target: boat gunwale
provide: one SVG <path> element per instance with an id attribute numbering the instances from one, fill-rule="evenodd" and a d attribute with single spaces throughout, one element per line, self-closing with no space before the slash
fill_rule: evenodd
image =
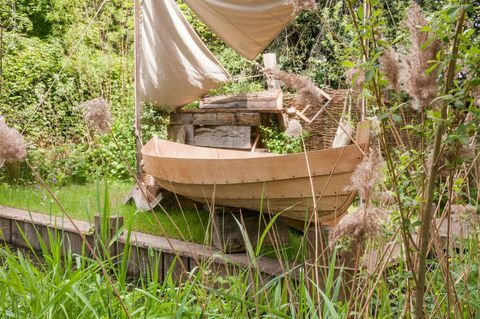
<path id="1" fill-rule="evenodd" d="M 360 145 L 352 144 L 335 148 L 324 149 L 297 153 L 285 154 L 264 153 L 244 151 L 221 149 L 222 152 L 230 152 L 233 154 L 241 153 L 252 154 L 252 156 L 242 157 L 230 157 L 226 158 L 220 157 L 209 157 L 205 156 L 201 157 L 191 157 L 182 156 L 186 152 L 181 152 L 176 156 L 174 157 L 169 154 L 169 156 L 156 155 L 153 150 L 146 151 L 145 148 L 149 147 L 154 148 L 149 145 L 158 142 L 153 139 L 142 148 L 142 155 L 151 157 L 172 160 L 193 160 L 197 161 L 201 160 L 212 161 L 234 161 L 243 160 L 241 161 L 250 160 L 268 159 L 279 158 L 288 158 L 313 155 L 333 153 L 334 154 L 352 148 L 356 148 L 361 155 L 364 150 L 360 146 L 365 147 L 365 143 L 359 144 Z M 178 144 L 193 149 L 201 149 L 210 151 L 219 149 L 182 144 L 159 139 L 157 140 L 166 145 L 171 144 Z"/>

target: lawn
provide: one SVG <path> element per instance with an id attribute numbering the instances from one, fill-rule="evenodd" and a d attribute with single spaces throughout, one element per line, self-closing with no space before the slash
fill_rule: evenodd
<path id="1" fill-rule="evenodd" d="M 194 209 L 169 209 L 168 214 L 159 208 L 155 210 L 155 215 L 150 212 L 139 212 L 132 204 L 124 205 L 123 203 L 126 196 L 132 188 L 132 184 L 115 182 L 107 185 L 111 214 L 124 216 L 126 222 L 131 221 L 133 230 L 173 238 L 183 239 L 200 243 L 205 242 L 205 237 L 208 220 L 208 212 Z M 56 196 L 72 218 L 92 222 L 95 214 L 101 211 L 105 201 L 105 186 L 102 182 L 83 185 L 71 185 L 52 188 Z M 14 186 L 6 184 L 0 184 L 0 205 L 12 207 L 37 212 L 62 216 L 62 213 L 47 191 L 38 185 L 30 186 Z"/>
<path id="2" fill-rule="evenodd" d="M 133 185 L 129 183 L 112 182 L 107 185 L 108 196 L 111 214 L 124 216 L 125 223 L 131 222 L 132 230 L 162 236 L 200 243 L 206 243 L 206 237 L 209 218 L 209 212 L 201 209 L 187 208 L 182 210 L 178 208 L 165 210 L 155 208 L 155 215 L 151 212 L 139 212 L 133 204 L 124 204 L 125 197 L 131 190 Z M 72 218 L 93 223 L 93 216 L 103 210 L 105 199 L 105 183 L 92 183 L 83 185 L 71 185 L 58 187 L 52 186 L 55 195 Z M 7 206 L 45 214 L 64 215 L 46 190 L 38 185 L 30 186 L 20 186 L 5 184 L 0 184 L 0 206 Z M 292 230 L 289 234 L 290 243 L 282 247 L 282 251 L 289 258 L 295 257 L 301 245 L 301 236 Z M 276 255 L 271 246 L 265 244 L 262 248 L 262 254 L 272 257 Z"/>

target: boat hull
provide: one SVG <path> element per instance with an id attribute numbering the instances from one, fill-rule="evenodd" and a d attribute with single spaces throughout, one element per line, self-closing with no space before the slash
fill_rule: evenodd
<path id="1" fill-rule="evenodd" d="M 281 213 L 281 216 L 293 219 L 331 223 L 340 217 L 350 205 L 355 196 L 354 192 L 346 190 L 353 172 L 362 159 L 368 145 L 368 126 L 357 131 L 357 143 L 343 147 L 296 154 L 282 155 L 213 149 L 186 145 L 155 139 L 146 144 L 142 150 L 144 166 L 148 174 L 152 175 L 163 188 L 199 202 L 205 203 L 211 207 L 218 206 L 238 207 L 273 214 Z"/>

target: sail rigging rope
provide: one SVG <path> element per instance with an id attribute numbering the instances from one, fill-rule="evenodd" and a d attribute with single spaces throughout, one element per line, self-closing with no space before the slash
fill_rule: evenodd
<path id="1" fill-rule="evenodd" d="M 82 32 L 82 33 L 75 45 L 73 49 L 69 55 L 59 71 L 53 76 L 53 80 L 45 94 L 39 98 L 40 100 L 34 108 L 33 113 L 34 115 L 40 106 L 42 106 L 54 86 L 60 78 L 60 76 L 63 72 L 81 43 L 92 25 L 94 23 L 100 12 L 108 0 L 104 0 L 100 5 L 96 11 L 94 16 L 89 22 Z M 23 134 L 33 119 L 33 116 L 29 118 L 29 119 L 22 130 L 21 134 Z"/>

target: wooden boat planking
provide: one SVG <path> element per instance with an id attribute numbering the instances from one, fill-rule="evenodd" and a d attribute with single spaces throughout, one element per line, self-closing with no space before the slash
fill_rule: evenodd
<path id="1" fill-rule="evenodd" d="M 309 220 L 314 210 L 318 211 L 318 222 L 331 223 L 343 215 L 355 197 L 356 193 L 344 190 L 350 183 L 351 176 L 357 165 L 361 162 L 369 144 L 369 123 L 365 121 L 358 124 L 355 144 L 342 147 L 295 154 L 282 155 L 207 148 L 187 145 L 161 140 L 154 138 L 143 147 L 142 152 L 146 171 L 155 178 L 161 187 L 196 201 L 206 203 L 211 206 L 224 206 L 244 208 L 274 214 L 282 211 L 282 217 L 303 221 Z"/>

